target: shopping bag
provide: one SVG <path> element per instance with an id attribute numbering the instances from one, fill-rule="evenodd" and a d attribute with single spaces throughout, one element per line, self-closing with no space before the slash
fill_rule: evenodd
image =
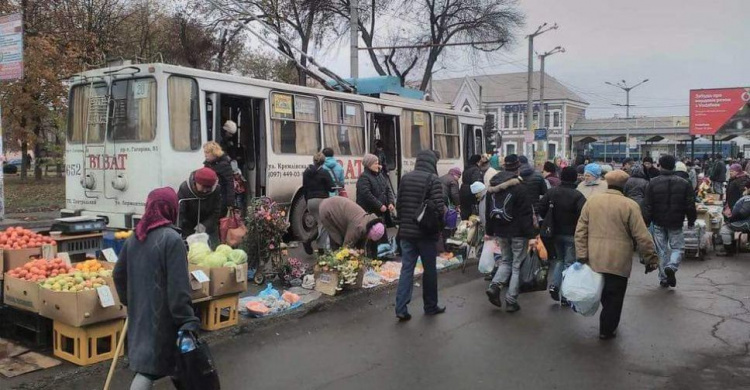
<path id="1" fill-rule="evenodd" d="M 444 219 L 445 225 L 445 229 L 449 229 L 451 230 L 456 229 L 459 219 L 459 215 L 458 211 L 454 208 L 447 208 Z"/>
<path id="2" fill-rule="evenodd" d="M 242 241 L 247 231 L 247 229 L 244 224 L 239 210 L 230 209 L 225 218 L 221 218 L 219 222 L 220 234 L 221 242 L 232 247 L 237 247 Z"/>
<path id="3" fill-rule="evenodd" d="M 495 255 L 500 253 L 500 251 L 495 239 L 485 241 L 480 257 L 478 268 L 479 272 L 486 274 L 491 272 L 494 268 L 495 264 Z"/>
<path id="4" fill-rule="evenodd" d="M 520 268 L 519 283 L 520 281 L 519 290 L 521 292 L 528 292 L 543 291 L 547 289 L 548 263 L 542 260 L 538 251 L 533 249 L 522 263 Z"/>
<path id="5" fill-rule="evenodd" d="M 183 345 L 183 338 L 192 337 L 195 348 L 184 352 L 178 349 L 177 360 L 176 374 L 173 380 L 177 388 L 183 390 L 220 390 L 220 384 L 217 372 L 215 368 L 213 359 L 207 344 L 201 340 L 191 332 L 181 332 L 177 342 L 178 348 Z"/>
<path id="6" fill-rule="evenodd" d="M 561 291 L 562 295 L 568 300 L 575 311 L 580 314 L 586 316 L 592 316 L 597 312 L 599 305 L 603 288 L 604 281 L 602 275 L 592 270 L 588 265 L 579 263 L 574 263 L 563 272 L 563 279 Z"/>

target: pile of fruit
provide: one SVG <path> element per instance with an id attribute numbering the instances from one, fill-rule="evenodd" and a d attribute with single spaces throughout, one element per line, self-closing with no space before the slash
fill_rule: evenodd
<path id="1" fill-rule="evenodd" d="M 21 227 L 9 227 L 4 232 L 0 232 L 0 248 L 6 250 L 12 250 L 34 248 L 40 247 L 44 244 L 56 245 L 56 243 L 51 237 L 43 236 L 32 231 Z"/>
<path id="2" fill-rule="evenodd" d="M 112 270 L 101 270 L 97 272 L 87 272 L 75 271 L 71 273 L 56 276 L 49 278 L 42 283 L 40 287 L 50 290 L 60 292 L 76 292 L 92 290 L 108 284 L 104 278 L 112 276 Z"/>
<path id="3" fill-rule="evenodd" d="M 62 259 L 56 258 L 49 261 L 42 259 L 32 261 L 20 267 L 8 271 L 8 275 L 13 278 L 22 279 L 27 281 L 38 282 L 42 281 L 50 277 L 56 277 L 60 275 L 66 274 L 72 270 L 72 267 L 65 264 Z"/>
<path id="4" fill-rule="evenodd" d="M 90 259 L 83 262 L 77 263 L 75 265 L 75 270 L 85 272 L 98 272 L 104 268 L 100 262 L 94 259 Z"/>
<path id="5" fill-rule="evenodd" d="M 131 230 L 127 231 L 119 231 L 114 234 L 115 239 L 119 240 L 123 240 L 129 238 L 131 235 L 132 237 L 133 231 Z"/>
<path id="6" fill-rule="evenodd" d="M 242 249 L 233 249 L 227 245 L 219 245 L 213 253 L 207 244 L 200 242 L 189 244 L 188 260 L 190 264 L 211 268 L 228 267 L 236 267 L 247 262 L 247 254 Z"/>

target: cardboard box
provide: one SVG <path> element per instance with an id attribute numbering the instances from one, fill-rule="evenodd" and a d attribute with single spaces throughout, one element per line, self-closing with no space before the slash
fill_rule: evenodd
<path id="1" fill-rule="evenodd" d="M 210 295 L 215 297 L 230 294 L 243 292 L 247 290 L 247 263 L 235 268 L 226 267 L 210 268 Z"/>
<path id="2" fill-rule="evenodd" d="M 35 248 L 12 250 L 2 250 L 3 260 L 2 272 L 5 272 L 21 266 L 34 259 L 43 258 L 43 247 Z M 52 245 L 46 245 L 46 250 L 49 257 L 53 257 L 57 255 L 57 248 Z"/>
<path id="3" fill-rule="evenodd" d="M 95 290 L 76 292 L 57 292 L 45 289 L 40 289 L 40 314 L 45 317 L 64 323 L 71 326 L 82 326 L 101 322 L 113 319 L 124 318 L 127 314 L 126 308 L 121 304 L 116 291 L 112 278 L 105 278 L 110 289 L 114 303 L 111 307 L 102 307 L 98 292 Z"/>
<path id="4" fill-rule="evenodd" d="M 37 282 L 33 282 L 11 277 L 6 274 L 3 289 L 4 287 L 3 301 L 6 305 L 35 313 L 39 313 L 40 307 L 40 286 Z"/>
<path id="5" fill-rule="evenodd" d="M 317 265 L 314 272 L 315 280 L 315 290 L 322 293 L 330 296 L 334 296 L 338 292 L 339 276 L 338 271 L 333 270 L 327 271 L 323 271 Z"/>
<path id="6" fill-rule="evenodd" d="M 194 300 L 210 297 L 210 280 L 202 282 L 199 281 L 196 275 L 196 271 L 202 271 L 205 276 L 210 279 L 210 268 L 206 267 L 202 267 L 195 265 L 189 264 L 188 268 L 190 275 L 189 275 L 191 287 L 191 298 Z"/>

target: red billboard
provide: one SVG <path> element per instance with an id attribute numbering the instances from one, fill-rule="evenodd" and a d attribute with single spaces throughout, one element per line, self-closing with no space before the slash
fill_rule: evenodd
<path id="1" fill-rule="evenodd" d="M 750 129 L 750 87 L 744 88 L 706 89 L 690 91 L 690 135 L 714 135 L 720 132 L 724 134 L 743 134 Z"/>

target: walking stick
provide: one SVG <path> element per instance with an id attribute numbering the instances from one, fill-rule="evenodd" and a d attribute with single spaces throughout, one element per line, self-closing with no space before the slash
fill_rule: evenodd
<path id="1" fill-rule="evenodd" d="M 126 318 L 121 332 L 121 336 L 116 347 L 115 354 L 112 361 L 104 387 L 104 390 L 109 390 L 110 385 L 117 363 L 118 358 L 123 348 L 127 330 L 128 324 L 128 318 Z"/>

